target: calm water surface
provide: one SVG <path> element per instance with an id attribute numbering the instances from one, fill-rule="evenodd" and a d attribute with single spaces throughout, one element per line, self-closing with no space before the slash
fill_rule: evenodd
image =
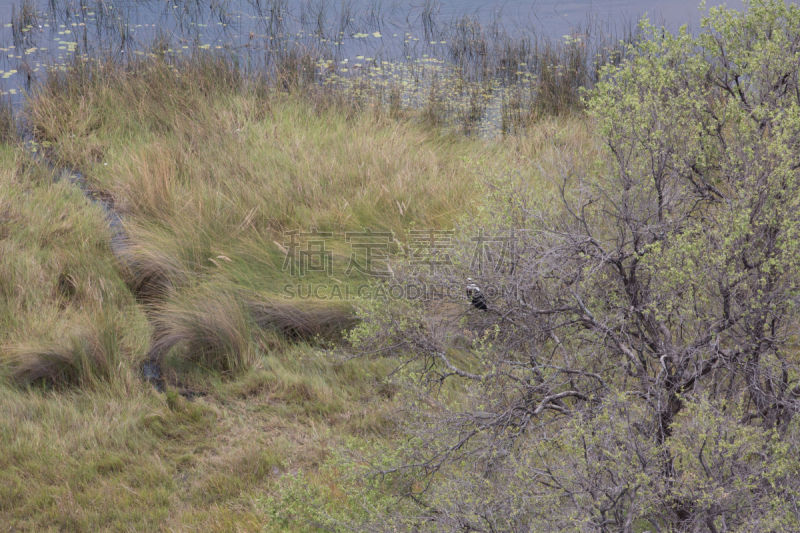
<path id="1" fill-rule="evenodd" d="M 694 0 L 615 0 L 607 1 L 551 0 L 527 1 L 511 0 L 494 5 L 489 3 L 477 0 L 446 0 L 441 3 L 439 11 L 442 16 L 451 17 L 466 13 L 478 13 L 485 21 L 493 11 L 500 9 L 505 20 L 537 24 L 557 35 L 565 33 L 586 19 L 588 13 L 606 20 L 621 22 L 637 20 L 645 14 L 653 21 L 675 29 L 686 23 L 700 24 L 699 2 Z M 724 4 L 733 9 L 741 10 L 744 6 L 741 0 L 724 1 L 707 1 L 707 8 Z M 411 6 L 414 2 L 405 2 L 404 5 Z"/>
<path id="2" fill-rule="evenodd" d="M 425 21 L 444 25 L 467 16 L 485 26 L 495 23 L 509 33 L 533 32 L 555 39 L 578 32 L 591 21 L 601 21 L 608 31 L 619 31 L 645 15 L 652 21 L 675 32 L 683 23 L 698 29 L 701 16 L 697 0 L 610 0 L 606 1 L 510 0 L 493 3 L 474 0 L 423 0 L 401 1 L 368 0 L 272 0 L 62 0 L 0 0 L 0 94 L 19 95 L 44 72 L 45 65 L 64 63 L 74 54 L 100 53 L 124 59 L 147 49 L 157 37 L 168 43 L 172 54 L 182 54 L 194 48 L 221 49 L 253 59 L 269 47 L 271 35 L 307 40 L 316 39 L 328 45 L 337 62 L 366 55 L 390 60 L 408 52 L 409 45 L 425 44 L 426 50 L 415 49 L 415 53 L 437 57 L 437 47 L 445 43 L 437 40 L 430 42 L 424 31 Z M 735 9 L 742 9 L 742 0 L 709 0 L 706 7 L 724 4 Z M 327 39 L 318 38 L 324 32 Z"/>

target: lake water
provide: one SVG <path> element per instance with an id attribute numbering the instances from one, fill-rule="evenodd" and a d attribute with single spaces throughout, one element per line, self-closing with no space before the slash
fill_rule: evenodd
<path id="1" fill-rule="evenodd" d="M 695 0 L 627 0 L 597 1 L 573 0 L 569 1 L 555 0 L 509 0 L 496 3 L 477 0 L 443 0 L 434 3 L 440 16 L 449 18 L 464 14 L 477 14 L 485 20 L 496 10 L 501 10 L 508 21 L 536 21 L 544 27 L 550 27 L 555 31 L 566 31 L 590 13 L 609 19 L 621 20 L 639 17 L 646 14 L 653 20 L 663 20 L 672 27 L 692 20 L 699 22 L 698 12 L 699 2 Z M 125 11 L 141 11 L 142 22 L 155 23 L 166 10 L 161 8 L 167 3 L 178 4 L 182 2 L 129 0 L 94 2 L 89 0 L 70 2 L 45 0 L 34 3 L 41 12 L 49 12 L 52 4 L 62 9 L 80 10 L 85 6 L 97 8 L 100 4 L 114 5 Z M 422 10 L 426 2 L 422 0 L 381 2 L 383 10 L 396 13 L 403 17 L 408 13 Z M 10 23 L 13 7 L 19 10 L 22 3 L 18 0 L 0 0 L 0 22 Z M 207 4 L 226 4 L 232 9 L 251 14 L 255 13 L 255 2 L 242 1 L 226 2 L 216 1 Z M 706 3 L 708 7 L 725 4 L 729 7 L 739 10 L 743 7 L 742 0 L 723 1 L 713 0 Z M 288 1 L 289 6 L 296 7 L 301 3 L 294 1 Z M 367 3 L 353 2 L 358 7 L 363 8 Z"/>
<path id="2" fill-rule="evenodd" d="M 601 17 L 604 20 L 623 22 L 638 19 L 645 14 L 653 21 L 662 23 L 672 30 L 685 23 L 699 24 L 699 2 L 692 0 L 619 0 L 613 1 L 549 0 L 527 1 L 511 0 L 494 4 L 477 0 L 445 0 L 440 3 L 439 12 L 442 17 L 450 18 L 466 13 L 477 13 L 481 19 L 487 20 L 493 11 L 500 9 L 504 19 L 510 23 L 534 24 L 555 35 L 560 35 L 586 20 L 587 14 Z M 733 9 L 741 10 L 744 6 L 741 0 L 727 1 L 707 1 L 707 8 L 724 4 Z M 413 6 L 415 2 L 404 2 L 400 5 Z"/>
<path id="3" fill-rule="evenodd" d="M 303 39 L 313 38 L 329 44 L 337 61 L 369 55 L 386 59 L 407 52 L 409 45 L 424 44 L 426 57 L 437 57 L 437 47 L 445 41 L 431 41 L 422 34 L 426 22 L 444 24 L 468 16 L 484 25 L 489 25 L 494 21 L 507 32 L 534 32 L 555 39 L 577 32 L 590 21 L 602 21 L 605 28 L 621 28 L 634 22 L 643 15 L 673 31 L 686 22 L 693 28 L 699 27 L 700 15 L 697 0 L 564 1 L 556 0 L 507 0 L 496 4 L 472 0 L 422 0 L 400 1 L 366 0 L 305 1 L 287 0 L 109 0 L 0 0 L 0 94 L 18 95 L 44 72 L 45 65 L 67 62 L 74 53 L 97 53 L 124 58 L 146 51 L 157 36 L 168 45 L 171 54 L 185 53 L 195 47 L 227 50 L 232 53 L 254 57 L 267 48 L 273 35 Z M 742 9 L 741 0 L 727 1 L 729 8 Z M 723 3 L 711 0 L 708 7 Z"/>

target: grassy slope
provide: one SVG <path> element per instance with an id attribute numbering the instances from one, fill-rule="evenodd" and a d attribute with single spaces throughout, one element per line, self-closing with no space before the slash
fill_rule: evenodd
<path id="1" fill-rule="evenodd" d="M 333 483 L 329 477 L 315 477 L 318 465 L 345 439 L 391 439 L 393 428 L 386 415 L 392 404 L 382 382 L 393 362 L 379 359 L 333 365 L 306 343 L 291 343 L 269 328 L 288 313 L 279 306 L 281 285 L 293 281 L 283 270 L 283 230 L 315 227 L 326 230 L 392 229 L 404 241 L 410 228 L 447 226 L 481 200 L 480 178 L 510 168 L 535 176 L 532 164 L 548 150 L 586 146 L 590 133 L 581 121 L 546 122 L 528 135 L 494 143 L 440 134 L 372 112 L 357 112 L 318 96 L 288 96 L 230 82 L 225 65 L 204 63 L 177 72 L 152 63 L 128 72 L 52 79 L 48 88 L 31 101 L 26 112 L 40 139 L 52 142 L 51 156 L 84 172 L 92 187 L 115 200 L 131 239 L 121 265 L 112 254 L 101 208 L 88 202 L 74 186 L 53 183 L 40 167 L 25 168 L 22 151 L 5 147 L 0 202 L 0 284 L 4 380 L 0 387 L 0 525 L 21 530 L 261 530 L 270 516 L 256 501 L 278 490 L 282 473 L 310 472 L 311 483 Z M 146 312 L 155 320 L 165 346 L 168 393 L 158 394 L 137 377 L 151 339 Z M 14 379 L 32 378 L 54 352 L 71 362 L 88 353 L 90 364 L 66 364 L 71 372 L 53 387 L 18 388 Z M 343 279 L 350 248 L 334 237 L 334 278 Z M 348 306 L 336 304 L 325 317 L 335 325 L 350 312 Z M 144 304 L 136 301 L 127 287 L 150 290 Z M 175 392 L 181 388 L 203 395 L 189 402 Z"/>

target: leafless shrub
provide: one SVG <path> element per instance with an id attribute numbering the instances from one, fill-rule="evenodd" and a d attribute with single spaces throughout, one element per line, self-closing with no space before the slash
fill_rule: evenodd
<path id="1" fill-rule="evenodd" d="M 770 1 L 743 15 L 714 14 L 710 31 L 695 40 L 687 35 L 673 37 L 653 29 L 632 60 L 599 86 L 590 105 L 608 149 L 600 161 L 580 161 L 565 153 L 538 164 L 549 169 L 552 185 L 545 194 L 515 177 L 493 179 L 486 215 L 464 223 L 472 232 L 513 244 L 482 268 L 472 238 L 455 239 L 449 269 L 431 269 L 412 264 L 396 269 L 401 280 L 462 288 L 468 275 L 484 288 L 488 310 L 473 309 L 465 298 L 462 316 L 428 318 L 429 305 L 392 309 L 365 306 L 353 337 L 366 353 L 382 348 L 404 358 L 396 374 L 406 386 L 408 400 L 403 417 L 410 432 L 409 444 L 373 469 L 398 494 L 418 504 L 419 517 L 401 516 L 400 522 L 431 531 L 669 531 L 696 532 L 792 530 L 798 522 L 800 464 L 797 460 L 800 362 L 797 357 L 800 242 L 795 236 L 800 226 L 799 125 L 790 112 L 798 86 L 798 64 L 779 60 L 800 48 L 800 10 Z M 728 57 L 745 51 L 759 61 L 733 65 Z M 445 385 L 454 380 L 466 395 L 454 402 Z M 369 527 L 385 532 L 398 524 L 378 518 Z M 752 32 L 750 24 L 767 25 L 771 31 Z M 490 298 L 489 286 L 510 288 Z"/>

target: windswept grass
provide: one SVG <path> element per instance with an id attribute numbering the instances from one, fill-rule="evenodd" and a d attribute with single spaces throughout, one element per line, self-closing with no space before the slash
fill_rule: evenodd
<path id="1" fill-rule="evenodd" d="M 455 219 L 470 209 L 480 190 L 473 160 L 505 159 L 499 147 L 476 139 L 469 141 L 372 113 L 355 113 L 332 102 L 317 107 L 318 97 L 273 91 L 243 77 L 233 84 L 236 66 L 219 59 L 199 57 L 179 70 L 163 61 L 146 61 L 108 73 L 89 63 L 76 67 L 74 77 L 60 73 L 33 98 L 26 115 L 39 140 L 52 143 L 51 158 L 83 172 L 90 186 L 122 213 L 128 241 L 119 251 L 128 285 L 151 307 L 157 332 L 151 354 L 159 359 L 175 347 L 190 360 L 226 372 L 247 367 L 254 359 L 254 328 L 279 333 L 291 339 L 333 338 L 355 323 L 347 298 L 309 303 L 298 299 L 295 284 L 332 286 L 367 282 L 368 276 L 353 268 L 352 254 L 361 251 L 345 240 L 345 232 L 394 232 L 382 254 L 401 252 L 411 229 L 451 227 Z M 299 263 L 317 231 L 330 269 L 304 271 Z"/>
<path id="2" fill-rule="evenodd" d="M 0 524 L 22 531 L 60 530 L 79 531 L 197 531 L 262 531 L 269 519 L 265 510 L 254 502 L 275 491 L 282 475 L 315 470 L 347 434 L 367 438 L 387 438 L 393 432 L 386 405 L 374 392 L 374 384 L 392 368 L 388 361 L 355 362 L 335 366 L 320 360 L 308 347 L 287 347 L 282 353 L 263 358 L 260 367 L 224 383 L 197 382 L 201 396 L 189 402 L 172 389 L 160 395 L 145 384 L 126 392 L 110 387 L 59 394 L 0 386 L 0 406 L 4 414 L 0 423 Z"/>
<path id="3" fill-rule="evenodd" d="M 277 300 L 264 300 L 250 302 L 250 312 L 256 324 L 263 329 L 275 331 L 290 339 L 300 339 L 310 342 L 317 340 L 338 340 L 343 332 L 353 327 L 357 322 L 351 311 L 350 307 L 344 301 L 338 304 L 326 305 L 313 301 L 302 303 Z"/>
<path id="4" fill-rule="evenodd" d="M 13 370 L 11 375 L 14 380 L 23 384 L 40 384 L 57 388 L 76 386 L 84 389 L 99 386 L 104 382 L 108 383 L 119 377 L 131 379 L 131 362 L 129 356 L 127 361 L 120 340 L 127 334 L 121 323 L 116 323 L 123 315 L 116 308 L 92 315 L 88 314 L 74 326 L 78 330 L 62 340 L 19 345 L 7 348 L 6 361 Z"/>
<path id="5" fill-rule="evenodd" d="M 26 384 L 43 383 L 56 386 L 94 386 L 99 381 L 116 381 L 130 387 L 134 358 L 139 357 L 148 340 L 148 327 L 143 314 L 131 305 L 133 301 L 118 272 L 109 245 L 109 232 L 101 209 L 88 201 L 78 189 L 64 182 L 54 183 L 55 175 L 10 144 L 2 148 L 0 179 L 0 311 L 0 353 L 4 366 L 17 381 Z"/>
<path id="6" fill-rule="evenodd" d="M 181 294 L 171 298 L 154 313 L 153 321 L 156 332 L 150 351 L 149 359 L 159 361 L 173 349 L 178 350 L 182 359 L 205 368 L 214 369 L 224 372 L 233 372 L 251 367 L 256 359 L 255 349 L 250 344 L 252 324 L 241 302 L 232 294 L 227 293 L 222 289 L 196 294 Z"/>
<path id="7" fill-rule="evenodd" d="M 1 525 L 23 530 L 258 531 L 276 526 L 274 515 L 259 502 L 302 471 L 315 483 L 331 484 L 331 473 L 316 474 L 329 455 L 352 439 L 389 441 L 396 437 L 391 388 L 384 381 L 395 363 L 382 358 L 334 363 L 318 352 L 339 342 L 340 333 L 356 324 L 351 302 L 332 288 L 371 282 L 371 276 L 349 268 L 353 252 L 363 265 L 363 251 L 345 239 L 345 232 L 394 232 L 385 253 L 407 254 L 414 229 L 452 229 L 463 216 L 481 216 L 485 177 L 512 170 L 530 187 L 548 188 L 549 156 L 566 149 L 590 157 L 594 146 L 590 125 L 580 118 L 547 118 L 526 133 L 494 142 L 458 136 L 376 108 L 354 106 L 327 89 L 286 91 L 243 76 L 229 60 L 200 56 L 180 66 L 149 59 L 121 68 L 87 64 L 52 77 L 30 98 L 24 118 L 49 160 L 84 173 L 86 193 L 121 213 L 125 239 L 113 240 L 103 208 L 66 180 L 55 182 L 52 171 L 30 159 L 22 148 L 7 146 L 0 200 L 0 285 L 4 382 L 0 384 L 0 407 L 9 414 L 0 421 Z M 295 230 L 309 233 L 314 229 L 332 234 L 323 238 L 331 263 L 331 273 L 289 264 Z M 142 361 L 160 360 L 167 391 L 160 395 L 140 379 Z M 326 287 L 325 300 L 309 297 L 308 287 Z M 303 523 L 280 522 L 286 530 L 303 530 Z M 306 235 L 296 251 L 308 251 Z"/>
<path id="8" fill-rule="evenodd" d="M 344 237 L 347 232 L 390 232 L 372 270 L 385 270 L 385 255 L 411 253 L 412 231 L 450 229 L 458 219 L 477 212 L 485 189 L 481 179 L 495 169 L 519 168 L 542 150 L 560 150 L 562 141 L 593 146 L 582 120 L 549 119 L 526 135 L 496 143 L 449 134 L 378 111 L 356 111 L 335 99 L 335 90 L 311 90 L 293 95 L 243 75 L 229 59 L 201 54 L 177 66 L 159 59 L 138 61 L 125 69 L 79 61 L 70 72 L 58 73 L 36 93 L 25 114 L 39 140 L 51 143 L 50 156 L 61 164 L 82 170 L 93 190 L 110 201 L 123 216 L 128 242 L 118 251 L 128 286 L 155 311 L 158 331 L 153 353 L 159 356 L 180 344 L 187 355 L 226 372 L 242 366 L 228 355 L 249 352 L 255 337 L 253 328 L 277 332 L 291 339 L 333 338 L 356 322 L 349 310 L 350 299 L 332 288 L 367 283 L 371 277 L 363 272 L 364 252 Z M 331 267 L 304 270 L 299 264 L 316 239 L 318 265 Z M 302 301 L 310 288 L 325 286 L 324 301 Z M 539 168 L 523 170 L 543 187 Z M 223 301 L 232 305 L 227 311 L 217 308 Z M 224 325 L 216 316 L 228 316 Z"/>

